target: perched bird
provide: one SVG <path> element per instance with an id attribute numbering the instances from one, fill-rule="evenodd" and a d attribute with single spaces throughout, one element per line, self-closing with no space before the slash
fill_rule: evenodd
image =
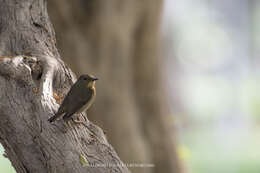
<path id="1" fill-rule="evenodd" d="M 52 117 L 48 119 L 49 122 L 53 122 L 58 119 L 62 117 L 63 114 L 64 115 L 62 119 L 67 120 L 71 119 L 73 114 L 76 113 L 80 113 L 86 110 L 88 110 L 93 103 L 96 95 L 95 82 L 95 81 L 99 79 L 91 75 L 81 75 L 77 81 L 71 88 L 67 95 L 65 97 L 57 113 Z"/>

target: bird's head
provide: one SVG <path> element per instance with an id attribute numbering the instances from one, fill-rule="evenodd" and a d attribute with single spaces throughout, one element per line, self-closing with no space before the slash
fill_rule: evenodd
<path id="1" fill-rule="evenodd" d="M 84 75 L 86 74 L 82 75 L 81 75 L 79 79 L 81 83 L 85 83 L 83 84 L 89 88 L 93 88 L 95 85 L 95 81 L 99 79 L 95 77 L 92 75 L 88 74 Z"/>

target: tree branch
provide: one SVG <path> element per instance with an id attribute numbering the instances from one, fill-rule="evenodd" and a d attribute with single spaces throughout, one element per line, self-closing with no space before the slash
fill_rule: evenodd
<path id="1" fill-rule="evenodd" d="M 59 173 L 112 172 L 130 172 L 123 164 L 111 146 L 107 141 L 101 129 L 88 121 L 86 125 L 77 124 L 73 124 L 66 126 L 62 120 L 52 124 L 47 121 L 58 109 L 60 101 L 72 85 L 76 78 L 69 68 L 63 63 L 55 46 L 55 40 L 54 33 L 48 18 L 46 7 L 46 1 L 42 0 L 32 0 L 22 1 L 8 0 L 10 1 L 0 0 L 0 57 L 0 98 L 0 114 L 1 118 L 0 125 L 0 141 L 3 145 L 5 149 L 5 156 L 9 158 L 12 164 L 18 173 L 38 173 L 55 172 Z M 86 116 L 82 114 L 81 117 Z"/>

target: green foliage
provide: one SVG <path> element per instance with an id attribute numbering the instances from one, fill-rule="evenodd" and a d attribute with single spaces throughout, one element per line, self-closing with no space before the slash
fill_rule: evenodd
<path id="1" fill-rule="evenodd" d="M 81 154 L 80 154 L 79 158 L 80 156 L 80 161 L 83 166 L 89 166 L 89 164 L 86 158 Z"/>

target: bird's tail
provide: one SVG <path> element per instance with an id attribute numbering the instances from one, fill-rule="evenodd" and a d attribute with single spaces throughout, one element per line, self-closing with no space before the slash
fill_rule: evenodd
<path id="1" fill-rule="evenodd" d="M 70 114 L 66 113 L 63 117 L 64 122 L 65 121 L 69 121 L 68 120 L 72 119 L 72 114 Z"/>
<path id="2" fill-rule="evenodd" d="M 51 123 L 57 120 L 62 114 L 57 114 L 59 113 L 56 114 L 47 120 L 50 122 Z"/>

